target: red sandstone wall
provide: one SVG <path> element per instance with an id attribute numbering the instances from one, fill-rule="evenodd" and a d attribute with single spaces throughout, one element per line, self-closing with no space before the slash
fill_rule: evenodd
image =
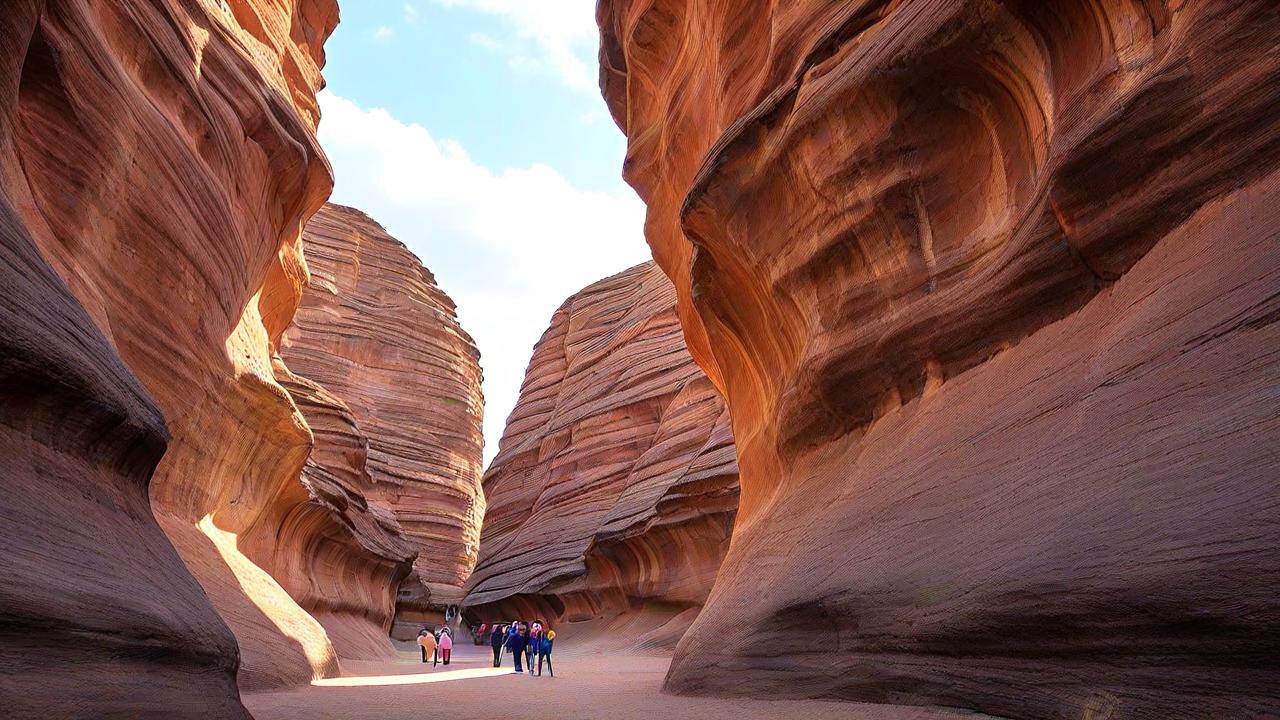
<path id="1" fill-rule="evenodd" d="M 316 382 L 344 408 L 359 440 L 342 431 L 339 445 L 359 444 L 360 468 L 347 469 L 346 486 L 368 500 L 369 507 L 391 523 L 417 558 L 408 586 L 421 587 L 445 602 L 456 602 L 463 582 L 474 565 L 485 504 L 481 489 L 483 401 L 478 349 L 457 321 L 454 305 L 416 256 L 369 217 L 355 209 L 328 204 L 307 225 L 304 244 L 311 275 L 299 309 L 282 342 L 282 357 L 292 371 Z M 401 610 L 411 615 L 429 611 L 432 600 L 428 596 Z M 390 592 L 393 606 L 399 580 L 370 585 Z M 314 430 L 312 414 L 303 409 Z"/>
<path id="2" fill-rule="evenodd" d="M 114 483 L 135 492 L 149 490 L 150 512 L 134 498 L 128 512 L 144 530 L 153 514 L 238 641 L 242 688 L 302 681 L 338 670 L 326 632 L 281 585 L 295 581 L 325 538 L 344 536 L 342 512 L 324 506 L 299 480 L 313 437 L 289 394 L 276 381 L 271 356 L 298 302 L 307 274 L 301 253 L 300 226 L 330 192 L 330 172 L 314 136 L 323 42 L 338 20 L 333 0 L 194 2 L 79 2 L 54 0 L 6 4 L 3 29 L 8 97 L 4 103 L 3 164 L 13 237 L 26 237 L 80 305 L 110 353 L 87 352 L 82 364 L 117 362 L 139 381 L 166 424 L 170 441 L 153 474 L 142 460 Z M 206 708 L 234 702 L 234 687 L 224 674 L 235 671 L 237 656 L 221 624 L 202 613 L 205 600 L 177 580 L 130 580 L 130 566 L 183 576 L 166 547 L 111 540 L 119 533 L 143 533 L 123 522 L 94 523 L 96 554 L 76 558 L 72 541 L 63 551 L 76 562 L 107 567 L 121 575 L 99 604 L 134 614 L 130 607 L 171 603 L 184 629 L 136 641 L 155 647 L 137 658 L 168 670 L 167 656 L 200 658 L 231 695 L 218 699 L 199 692 L 185 705 L 171 696 L 186 680 L 151 691 L 126 687 L 136 711 L 181 714 L 192 702 Z M 51 608 L 77 601 L 45 597 Z"/>
<path id="3" fill-rule="evenodd" d="M 1276 211 L 1280 118 L 1276 54 L 1280 21 L 1274 2 L 1009 1 L 721 2 L 602 0 L 601 84 L 616 119 L 630 139 L 624 174 L 649 205 L 646 231 L 657 261 L 677 286 L 679 314 L 694 357 L 726 394 L 738 443 L 743 498 L 733 541 L 708 604 L 678 650 L 666 686 L 678 692 L 754 692 L 962 706 L 1018 717 L 1252 717 L 1280 711 L 1276 600 L 1280 515 L 1275 497 L 1280 257 Z"/>
<path id="4" fill-rule="evenodd" d="M 489 504 L 482 535 L 480 559 L 468 584 L 467 605 L 483 619 L 536 616 L 574 621 L 612 617 L 647 604 L 665 608 L 653 627 L 704 602 L 723 556 L 737 501 L 737 479 L 732 440 L 722 399 L 687 354 L 675 314 L 675 290 L 657 267 L 648 262 L 589 286 L 564 302 L 534 350 L 517 405 L 508 420 L 499 451 L 483 478 Z M 676 639 L 684 625 L 665 634 Z"/>

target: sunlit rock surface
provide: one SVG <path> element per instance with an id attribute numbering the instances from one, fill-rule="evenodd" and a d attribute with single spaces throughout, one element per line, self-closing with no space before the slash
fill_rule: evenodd
<path id="1" fill-rule="evenodd" d="M 1134 0 L 832 2 L 601 0 L 602 88 L 629 143 L 624 175 L 648 203 L 647 235 L 659 264 L 673 280 L 691 353 L 726 394 L 738 443 L 742 499 L 732 544 L 709 602 L 679 647 L 666 687 L 678 692 L 753 692 L 961 706 L 1024 718 L 1256 717 L 1279 712 L 1280 510 L 1276 496 L 1280 359 L 1280 190 L 1275 173 L 1280 146 L 1280 14 L 1271 1 L 1154 3 Z"/>
<path id="2" fill-rule="evenodd" d="M 478 350 L 456 319 L 455 306 L 416 256 L 369 217 L 355 209 L 328 204 L 307 225 L 304 245 L 311 276 L 299 309 L 284 337 L 282 356 L 291 371 L 319 384 L 348 410 L 364 445 L 364 474 L 336 467 L 332 461 L 320 463 L 348 476 L 340 484 L 362 496 L 401 531 L 418 556 L 406 588 L 421 588 L 400 610 L 412 620 L 431 610 L 432 597 L 456 597 L 475 562 L 485 501 L 481 490 L 483 401 Z M 360 444 L 348 435 L 335 440 L 339 446 Z M 373 584 L 394 594 L 398 583 Z M 352 459 L 353 447 L 331 460 Z"/>
<path id="3" fill-rule="evenodd" d="M 656 266 L 648 262 L 589 286 L 564 302 L 534 350 L 517 404 L 508 420 L 499 451 L 483 478 L 488 504 L 478 564 L 468 586 L 467 604 L 481 617 L 538 616 L 576 620 L 614 616 L 645 604 L 665 606 L 674 615 L 704 602 L 724 552 L 737 503 L 737 470 L 727 413 L 717 392 L 687 353 L 675 313 L 675 289 Z"/>
<path id="4" fill-rule="evenodd" d="M 333 0 L 106 2 L 13 0 L 0 13 L 0 77 L 5 79 L 0 157 L 7 206 L 6 237 L 29 240 L 83 309 L 70 321 L 84 339 L 67 358 L 57 346 L 26 352 L 51 353 L 55 365 L 97 377 L 99 385 L 73 403 L 52 390 L 59 424 L 101 426 L 102 445 L 57 443 L 65 457 L 23 473 L 28 487 L 53 487 L 50 476 L 60 472 L 66 504 L 32 526 L 6 527 L 5 538 L 47 536 L 51 550 L 34 559 L 49 588 L 36 614 L 60 615 L 75 661 L 46 668 L 47 697 L 29 692 L 21 699 L 44 704 L 40 716 L 61 715 L 57 702 L 76 702 L 76 712 L 99 717 L 127 705 L 130 716 L 210 716 L 220 707 L 237 707 L 231 675 L 236 669 L 236 645 L 154 531 L 152 513 L 239 642 L 241 688 L 300 682 L 338 670 L 325 630 L 280 585 L 336 519 L 281 533 L 313 499 L 298 479 L 313 438 L 289 395 L 276 381 L 271 358 L 306 283 L 300 227 L 330 192 L 331 175 L 314 136 L 323 41 L 336 25 L 337 9 Z M 93 417 L 121 417 L 138 430 L 127 448 L 110 439 L 125 432 Z M 44 312 L 42 296 L 13 295 L 12 302 L 33 314 Z M 171 437 L 153 475 L 149 472 L 161 448 L 160 415 Z M 53 441 L 36 424 L 25 429 L 39 444 Z M 21 642 L 39 645 L 48 637 L 28 630 Z M 139 383 L 154 404 L 131 400 Z M 39 384 L 25 390 L 39 398 Z"/>

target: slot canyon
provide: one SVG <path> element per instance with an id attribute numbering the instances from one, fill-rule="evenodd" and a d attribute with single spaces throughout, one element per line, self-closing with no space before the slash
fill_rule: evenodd
<path id="1" fill-rule="evenodd" d="M 537 20 L 519 35 L 554 58 L 552 20 L 572 13 L 598 45 L 599 96 L 620 133 L 621 177 L 643 204 L 643 237 L 652 260 L 567 285 L 535 346 L 490 461 L 484 441 L 492 312 L 442 270 L 483 249 L 416 244 L 420 232 L 464 232 L 461 192 L 522 176 L 481 169 L 452 138 L 401 161 L 465 167 L 444 224 L 422 228 L 380 204 L 351 208 L 322 113 L 326 45 L 363 5 L 346 0 L 4 0 L 0 23 L 0 715 L 16 718 L 494 718 L 785 718 L 1095 720 L 1280 719 L 1280 7 L 1272 0 L 636 0 L 396 3 L 405 27 L 377 26 L 363 54 L 450 6 Z M 535 620 L 557 631 L 554 677 L 515 679 L 500 623 Z M 453 82 L 422 72 L 396 91 L 454 103 Z M 407 170 L 377 190 L 401 203 L 425 202 Z M 448 629 L 454 655 L 418 653 L 423 631 Z M 532 84 L 540 61 L 511 59 L 500 70 Z M 492 53 L 505 47 L 479 31 L 453 33 Z M 580 218 L 561 217 L 552 230 L 578 233 Z"/>

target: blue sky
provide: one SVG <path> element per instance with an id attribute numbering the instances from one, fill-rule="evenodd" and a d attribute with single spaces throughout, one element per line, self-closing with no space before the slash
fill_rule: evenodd
<path id="1" fill-rule="evenodd" d="M 642 236 L 643 206 L 619 177 L 626 142 L 609 117 L 596 86 L 596 37 L 593 0 L 366 0 L 342 5 L 342 22 L 328 43 L 320 136 L 337 176 L 333 200 L 366 211 L 415 251 L 458 305 L 461 321 L 480 346 L 486 379 L 486 461 L 495 454 L 505 420 L 515 402 L 532 347 L 563 300 L 587 284 L 649 258 Z"/>

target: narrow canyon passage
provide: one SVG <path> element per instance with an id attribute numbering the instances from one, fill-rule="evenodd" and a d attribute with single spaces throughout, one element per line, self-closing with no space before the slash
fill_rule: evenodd
<path id="1" fill-rule="evenodd" d="M 242 720 L 447 718 L 1006 720 L 1275 720 L 1280 717 L 1280 7 L 1275 0 L 481 0 L 4 0 L 0 15 L 0 716 L 19 719 Z M 552 655 L 556 677 L 513 672 L 511 653 L 524 645 Z M 418 645 L 453 648 L 448 667 L 420 663 Z M 334 92 L 322 70 L 364 95 L 358 103 Z M 610 185 L 591 185 L 604 159 Z"/>

